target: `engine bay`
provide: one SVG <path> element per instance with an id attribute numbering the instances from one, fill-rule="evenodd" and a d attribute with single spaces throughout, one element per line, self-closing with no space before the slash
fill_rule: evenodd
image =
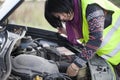
<path id="1" fill-rule="evenodd" d="M 20 80 L 32 80 L 37 76 L 38 76 L 44 80 L 63 80 L 72 80 L 72 78 L 71 78 L 65 73 L 67 68 L 70 64 L 72 61 L 72 59 L 75 55 L 75 53 L 69 49 L 67 47 L 69 46 L 64 43 L 66 42 L 58 43 L 58 42 L 57 38 L 53 37 L 56 39 L 48 39 L 41 37 L 34 37 L 29 34 L 26 33 L 26 35 L 18 40 L 15 45 L 11 53 L 12 71 L 13 74 L 11 74 L 20 78 Z M 19 31 L 21 26 L 17 27 L 14 25 L 12 25 L 13 30 L 12 28 L 8 26 L 8 29 L 9 31 L 14 33 L 17 34 L 22 31 Z M 36 35 L 41 35 L 39 34 L 38 34 Z M 46 36 L 47 38 L 49 37 L 47 36 Z M 43 34 L 42 36 L 44 36 Z"/>
<path id="2" fill-rule="evenodd" d="M 81 50 L 80 46 L 74 46 L 67 41 L 66 38 L 62 37 L 62 36 L 55 32 L 47 31 L 39 29 L 33 28 L 17 25 L 8 24 L 5 29 L 0 32 L 1 49 L 0 56 L 0 70 L 1 70 L 0 74 L 1 78 L 0 80 L 37 80 L 37 78 L 39 78 L 38 80 L 77 80 L 76 77 L 70 77 L 66 74 L 66 70 L 68 66 L 72 63 L 73 59 Z M 86 79 L 84 80 L 114 80 L 114 78 L 116 78 L 115 74 L 113 71 L 113 69 L 110 64 L 103 59 L 95 55 L 96 56 L 89 61 L 88 60 L 86 75 Z"/>

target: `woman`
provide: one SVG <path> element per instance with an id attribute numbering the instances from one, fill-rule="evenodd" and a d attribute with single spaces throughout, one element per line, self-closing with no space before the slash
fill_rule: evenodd
<path id="1" fill-rule="evenodd" d="M 69 66 L 67 70 L 67 74 L 70 76 L 76 76 L 78 72 L 87 62 L 87 61 L 93 57 L 95 53 L 107 60 L 112 64 L 114 65 L 118 65 L 120 62 L 120 58 L 117 56 L 120 56 L 120 51 L 119 46 L 118 48 L 120 42 L 119 38 L 120 36 L 118 35 L 120 32 L 120 9 L 108 1 L 106 0 L 83 0 L 47 0 L 45 4 L 45 17 L 50 24 L 54 27 L 57 28 L 59 33 L 63 33 L 68 36 L 67 37 L 68 41 L 69 41 L 74 45 L 78 45 L 78 46 L 82 45 L 78 42 L 78 40 L 82 42 L 84 45 L 81 52 L 74 58 L 73 63 Z M 65 28 L 62 24 L 62 22 L 65 22 Z"/>

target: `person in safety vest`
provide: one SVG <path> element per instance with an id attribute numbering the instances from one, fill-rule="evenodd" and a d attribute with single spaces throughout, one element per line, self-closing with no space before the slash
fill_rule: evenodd
<path id="1" fill-rule="evenodd" d="M 62 33 L 66 35 L 69 42 L 70 42 L 74 45 L 80 46 L 82 45 L 78 42 L 80 41 L 83 45 L 84 44 L 81 52 L 73 59 L 73 63 L 67 68 L 67 74 L 72 77 L 77 75 L 81 68 L 85 66 L 88 60 L 89 60 L 96 54 L 100 56 L 111 63 L 113 65 L 119 65 L 120 61 L 120 39 L 120 9 L 109 1 L 107 0 L 47 0 L 45 3 L 45 17 L 48 22 L 55 28 L 57 28 L 59 33 Z"/>

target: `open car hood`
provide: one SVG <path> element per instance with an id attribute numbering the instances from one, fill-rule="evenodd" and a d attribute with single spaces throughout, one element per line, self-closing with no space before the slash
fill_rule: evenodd
<path id="1" fill-rule="evenodd" d="M 0 23 L 1 23 L 9 17 L 10 14 L 11 16 L 11 12 L 12 14 L 15 9 L 16 11 L 16 8 L 25 0 L 5 0 L 4 2 L 0 7 Z"/>

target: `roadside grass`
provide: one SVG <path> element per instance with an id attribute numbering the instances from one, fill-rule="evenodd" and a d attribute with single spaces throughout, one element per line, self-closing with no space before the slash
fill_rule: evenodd
<path id="1" fill-rule="evenodd" d="M 44 1 L 25 1 L 27 2 L 23 2 L 23 4 L 15 10 L 16 11 L 12 13 L 12 16 L 11 14 L 9 18 L 8 18 L 10 23 L 15 24 L 28 26 L 33 27 L 44 29 L 55 31 L 57 30 L 53 28 L 49 25 L 49 24 L 44 17 Z"/>

